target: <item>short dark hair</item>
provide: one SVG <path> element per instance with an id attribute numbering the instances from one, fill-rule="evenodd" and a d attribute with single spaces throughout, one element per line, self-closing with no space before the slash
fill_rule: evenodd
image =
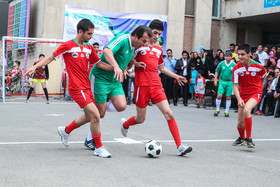
<path id="1" fill-rule="evenodd" d="M 98 45 L 99 47 L 99 43 L 96 42 L 91 45 L 95 46 L 93 45 Z"/>
<path id="2" fill-rule="evenodd" d="M 152 37 L 153 35 L 152 31 L 149 27 L 142 25 L 140 26 L 138 26 L 131 34 L 132 36 L 136 36 L 135 35 L 139 38 L 138 39 L 142 37 L 143 37 L 144 33 L 147 33 L 149 37 Z"/>
<path id="3" fill-rule="evenodd" d="M 20 66 L 20 61 L 13 61 L 19 66 Z"/>
<path id="4" fill-rule="evenodd" d="M 45 55 L 44 54 L 40 54 L 39 57 L 40 58 L 41 57 L 45 57 Z"/>
<path id="5" fill-rule="evenodd" d="M 84 32 L 88 31 L 90 28 L 95 28 L 94 24 L 88 19 L 82 19 L 82 21 L 81 19 L 77 25 L 77 32 L 78 34 L 79 30 L 82 30 Z"/>
<path id="6" fill-rule="evenodd" d="M 275 73 L 273 72 L 269 72 L 268 76 L 270 76 L 274 77 L 275 75 Z"/>
<path id="7" fill-rule="evenodd" d="M 263 44 L 258 44 L 258 46 L 262 45 L 260 46 L 264 47 Z"/>
<path id="8" fill-rule="evenodd" d="M 198 72 L 199 74 L 203 74 L 204 73 L 203 70 L 198 70 Z"/>
<path id="9" fill-rule="evenodd" d="M 149 27 L 151 30 L 155 29 L 163 31 L 164 30 L 164 26 L 162 21 L 158 19 L 154 19 L 149 25 Z"/>
<path id="10" fill-rule="evenodd" d="M 172 54 L 172 49 L 167 49 L 166 52 L 170 51 Z"/>
<path id="11" fill-rule="evenodd" d="M 182 50 L 182 55 L 185 54 L 187 54 L 189 57 L 189 53 L 185 50 L 183 52 Z"/>
<path id="12" fill-rule="evenodd" d="M 250 45 L 248 44 L 239 44 L 238 46 L 238 50 L 246 50 L 244 51 L 248 54 L 250 51 Z"/>
<path id="13" fill-rule="evenodd" d="M 235 44 L 233 43 L 231 43 L 230 46 L 234 46 L 235 48 Z"/>
<path id="14" fill-rule="evenodd" d="M 218 51 L 223 52 L 221 49 L 217 49 L 217 53 Z"/>

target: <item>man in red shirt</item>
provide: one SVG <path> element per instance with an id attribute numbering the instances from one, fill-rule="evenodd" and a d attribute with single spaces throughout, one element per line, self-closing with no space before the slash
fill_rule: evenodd
<path id="1" fill-rule="evenodd" d="M 112 156 L 106 149 L 103 145 L 101 141 L 101 134 L 99 122 L 100 120 L 100 116 L 93 97 L 90 86 L 90 81 L 88 75 L 88 71 L 89 63 L 94 64 L 98 63 L 97 65 L 99 68 L 107 70 L 106 68 L 110 66 L 100 61 L 92 45 L 87 42 L 92 38 L 94 30 L 94 25 L 91 21 L 87 19 L 83 19 L 78 23 L 77 28 L 77 36 L 72 40 L 67 41 L 59 46 L 56 51 L 53 52 L 52 56 L 46 58 L 27 70 L 26 75 L 34 73 L 35 70 L 40 67 L 45 66 L 54 60 L 56 60 L 62 54 L 66 65 L 67 72 L 69 76 L 69 84 L 68 88 L 71 98 L 84 110 L 84 114 L 77 118 L 67 126 L 62 126 L 58 127 L 58 132 L 61 137 L 62 143 L 68 148 L 68 137 L 71 132 L 75 129 L 89 122 L 93 138 L 96 144 L 96 148 L 93 154 L 100 157 L 108 158 Z"/>
<path id="2" fill-rule="evenodd" d="M 124 118 L 120 119 L 121 125 L 121 131 L 122 135 L 126 137 L 128 132 L 128 128 L 133 125 L 140 124 L 144 122 L 146 117 L 146 108 L 150 99 L 154 104 L 155 102 L 157 106 L 163 114 L 167 121 L 171 133 L 175 141 L 178 151 L 178 155 L 182 156 L 192 151 L 192 147 L 182 145 L 180 135 L 177 124 L 174 118 L 173 114 L 169 105 L 164 91 L 162 85 L 161 80 L 158 73 L 158 68 L 163 73 L 171 77 L 176 79 L 180 86 L 187 82 L 185 77 L 180 76 L 170 71 L 164 67 L 163 54 L 161 47 L 155 45 L 154 42 L 159 38 L 162 33 L 164 29 L 163 23 L 159 20 L 153 20 L 149 26 L 152 30 L 153 34 L 150 44 L 143 46 L 136 50 L 134 55 L 136 62 L 134 62 L 135 66 L 135 100 L 137 115 L 132 117 L 127 120 Z"/>
<path id="3" fill-rule="evenodd" d="M 238 57 L 240 61 L 233 69 L 233 78 L 232 80 L 234 84 L 233 88 L 236 97 L 238 101 L 238 121 L 237 128 L 239 132 L 240 137 L 233 143 L 234 146 L 239 145 L 244 145 L 247 141 L 247 148 L 253 148 L 256 146 L 253 142 L 251 137 L 252 125 L 252 119 L 251 112 L 254 107 L 259 103 L 262 97 L 263 83 L 262 83 L 265 76 L 266 71 L 264 67 L 259 63 L 255 61 L 250 58 L 251 53 L 250 50 L 250 46 L 247 44 L 242 44 L 238 46 Z M 246 130 L 246 136 L 244 135 Z"/>

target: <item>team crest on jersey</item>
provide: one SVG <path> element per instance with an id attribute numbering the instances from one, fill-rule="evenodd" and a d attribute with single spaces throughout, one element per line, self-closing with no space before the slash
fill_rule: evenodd
<path id="1" fill-rule="evenodd" d="M 251 72 L 246 72 L 246 75 L 249 75 L 250 73 Z"/>
<path id="2" fill-rule="evenodd" d="M 244 76 L 244 72 L 240 72 L 239 74 L 240 76 Z"/>
<path id="3" fill-rule="evenodd" d="M 77 58 L 79 56 L 78 53 L 74 52 L 73 54 L 72 52 L 72 57 L 75 58 Z"/>
<path id="4" fill-rule="evenodd" d="M 146 50 L 141 50 L 141 55 L 146 55 L 147 51 L 146 53 Z"/>
<path id="5" fill-rule="evenodd" d="M 252 76 L 256 76 L 256 72 L 252 72 L 251 74 Z"/>
<path id="6" fill-rule="evenodd" d="M 81 54 L 81 57 L 84 57 L 84 54 Z"/>

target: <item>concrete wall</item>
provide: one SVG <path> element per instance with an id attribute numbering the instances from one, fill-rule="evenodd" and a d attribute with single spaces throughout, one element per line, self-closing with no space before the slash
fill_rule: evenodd
<path id="1" fill-rule="evenodd" d="M 220 35 L 219 48 L 224 49 L 229 49 L 229 44 L 232 43 L 236 43 L 237 29 L 237 24 L 236 22 L 222 21 L 220 23 Z"/>
<path id="2" fill-rule="evenodd" d="M 211 34 L 211 42 L 210 49 L 213 49 L 215 52 L 219 47 L 220 49 L 219 41 L 220 43 L 220 23 L 221 21 L 217 19 L 212 19 Z"/>
<path id="3" fill-rule="evenodd" d="M 280 6 L 271 8 L 264 8 L 264 0 L 222 0 L 222 4 L 224 5 L 225 9 L 225 13 L 224 15 L 225 19 L 231 19 L 258 15 L 275 13 L 280 12 Z"/>
<path id="4" fill-rule="evenodd" d="M 184 36 L 183 41 L 184 41 L 183 45 L 183 49 L 188 51 L 189 52 L 193 51 L 192 50 L 193 40 L 193 29 L 194 21 L 194 17 L 186 16 L 185 15 L 184 31 Z"/>

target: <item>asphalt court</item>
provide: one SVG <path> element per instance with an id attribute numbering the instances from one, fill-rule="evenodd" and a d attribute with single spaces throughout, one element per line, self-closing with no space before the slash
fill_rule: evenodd
<path id="1" fill-rule="evenodd" d="M 176 157 L 176 147 L 168 128 L 167 122 L 155 105 L 148 107 L 146 123 L 129 128 L 128 139 L 123 138 L 120 133 L 119 119 L 123 117 L 127 118 L 136 114 L 135 105 L 129 105 L 123 113 L 107 113 L 101 125 L 103 143 L 113 156 L 109 159 L 104 159 L 94 156 L 92 151 L 86 149 L 83 144 L 89 128 L 88 124 L 72 132 L 69 138 L 70 144 L 69 149 L 63 146 L 57 133 L 57 127 L 68 123 L 84 112 L 74 103 L 51 100 L 51 104 L 47 104 L 33 100 L 27 104 L 22 102 L 0 103 L 0 186 L 80 186 L 84 185 L 91 186 L 238 186 L 279 186 L 280 178 L 280 120 L 272 117 L 253 116 L 253 139 L 256 145 L 256 149 L 249 149 L 244 146 L 240 147 L 235 147 L 230 144 L 239 136 L 236 129 L 237 114 L 230 110 L 230 118 L 225 118 L 221 113 L 219 117 L 213 117 L 214 110 L 206 109 L 198 109 L 193 106 L 185 107 L 180 104 L 176 107 L 171 106 L 178 125 L 183 143 L 192 145 L 194 151 L 184 157 Z M 147 157 L 144 150 L 145 144 L 150 139 L 158 140 L 163 145 L 163 152 L 159 158 L 153 159 Z"/>

